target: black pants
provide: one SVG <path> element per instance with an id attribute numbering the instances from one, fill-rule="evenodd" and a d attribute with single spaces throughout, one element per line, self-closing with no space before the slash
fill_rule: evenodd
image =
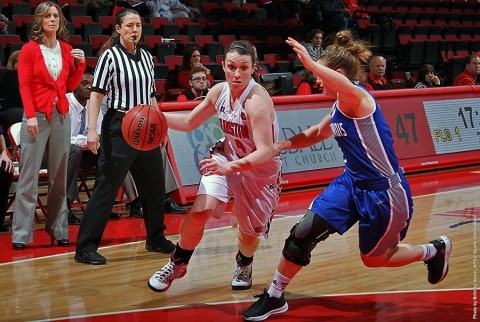
<path id="1" fill-rule="evenodd" d="M 5 163 L 0 164 L 0 228 L 3 227 L 6 213 L 7 209 L 8 197 L 10 187 L 12 182 L 13 174 L 14 173 L 9 173 L 5 171 Z"/>
<path id="2" fill-rule="evenodd" d="M 122 120 L 115 117 L 115 113 L 112 108 L 105 115 L 102 125 L 102 129 L 97 176 L 92 195 L 87 204 L 84 216 L 80 228 L 76 247 L 77 251 L 97 250 L 110 215 L 118 191 L 129 169 L 136 184 L 143 210 L 146 230 L 146 243 L 153 246 L 161 246 L 160 242 L 165 239 L 164 232 L 166 228 L 164 221 L 165 189 L 165 180 L 161 152 L 159 147 L 149 151 L 139 151 L 129 146 L 122 136 L 121 128 Z"/>

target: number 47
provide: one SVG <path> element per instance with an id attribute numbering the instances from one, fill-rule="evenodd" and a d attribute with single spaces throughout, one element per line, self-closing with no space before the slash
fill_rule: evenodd
<path id="1" fill-rule="evenodd" d="M 411 135 L 413 138 L 413 143 L 418 143 L 416 132 L 415 123 L 415 114 L 413 113 L 406 113 L 402 115 L 398 114 L 397 113 L 396 122 L 396 132 L 397 138 L 401 139 L 405 139 L 407 145 L 411 142 L 409 140 Z M 405 125 L 407 124 L 407 126 L 409 122 L 410 126 L 410 131 L 407 130 Z"/>

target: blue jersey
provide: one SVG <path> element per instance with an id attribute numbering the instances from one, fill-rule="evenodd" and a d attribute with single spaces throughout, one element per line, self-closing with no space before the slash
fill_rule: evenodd
<path id="1" fill-rule="evenodd" d="M 334 136 L 343 152 L 346 169 L 344 173 L 333 180 L 329 186 L 312 202 L 310 209 L 334 227 L 338 233 L 342 234 L 359 221 L 359 244 L 362 254 L 373 256 L 378 256 L 395 247 L 405 237 L 413 211 L 413 204 L 408 183 L 399 168 L 398 160 L 393 148 L 393 140 L 390 130 L 378 105 L 375 100 L 375 109 L 370 115 L 360 118 L 354 118 L 344 115 L 335 101 L 332 111 L 331 128 Z"/>
<path id="2" fill-rule="evenodd" d="M 367 116 L 360 118 L 355 118 L 349 117 L 343 114 L 338 107 L 338 102 L 334 102 L 330 127 L 337 142 L 343 153 L 346 171 L 355 182 L 362 182 L 368 185 L 388 178 L 397 173 L 399 167 L 398 160 L 393 147 L 393 141 L 390 129 L 376 101 L 374 112 Z"/>

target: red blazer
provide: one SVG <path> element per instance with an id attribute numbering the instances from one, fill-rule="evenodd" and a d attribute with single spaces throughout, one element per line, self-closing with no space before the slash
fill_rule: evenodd
<path id="1" fill-rule="evenodd" d="M 80 83 L 86 66 L 85 62 L 75 64 L 75 60 L 70 54 L 72 48 L 69 44 L 59 41 L 62 53 L 62 69 L 57 81 L 54 81 L 47 69 L 39 44 L 34 41 L 30 41 L 22 47 L 19 57 L 18 66 L 19 87 L 22 99 L 24 109 L 27 119 L 36 116 L 35 112 L 45 113 L 48 119 L 51 119 L 55 98 L 58 97 L 57 106 L 58 112 L 64 116 L 69 112 L 69 103 L 66 97 L 67 90 L 72 92 Z"/>

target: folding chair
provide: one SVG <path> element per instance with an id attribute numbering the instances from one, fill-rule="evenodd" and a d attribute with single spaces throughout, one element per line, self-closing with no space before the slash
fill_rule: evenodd
<path id="1" fill-rule="evenodd" d="M 10 126 L 7 132 L 11 143 L 12 149 L 13 154 L 16 161 L 20 164 L 21 160 L 20 159 L 20 141 L 21 121 Z M 47 211 L 46 207 L 43 203 L 40 198 L 41 194 L 37 195 L 37 206 L 42 212 L 44 216 L 47 216 Z M 39 173 L 39 181 L 46 182 L 48 179 L 48 174 L 46 169 L 41 169 Z M 15 199 L 15 192 L 9 202 L 8 206 L 9 208 Z M 35 216 L 38 222 L 42 221 L 35 210 Z M 16 179 L 18 180 L 19 172 Z"/>

